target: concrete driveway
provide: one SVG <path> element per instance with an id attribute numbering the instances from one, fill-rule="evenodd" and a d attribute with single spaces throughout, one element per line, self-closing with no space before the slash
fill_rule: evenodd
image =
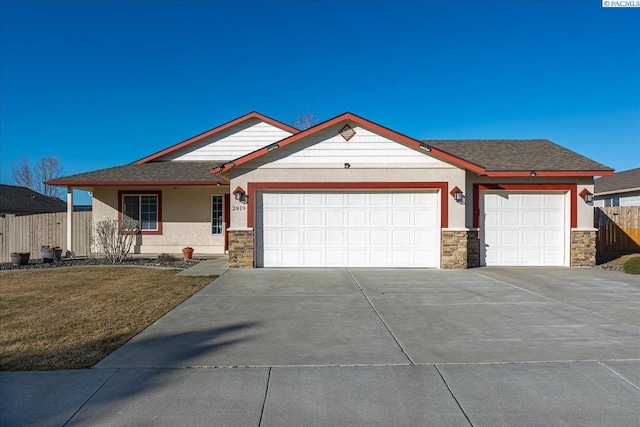
<path id="1" fill-rule="evenodd" d="M 281 269 L 231 270 L 89 370 L 68 372 L 1 373 L 2 408 L 1 425 L 148 425 L 471 425 L 476 426 L 511 425 L 640 426 L 640 282 L 637 277 L 599 269 L 484 268 L 460 271 L 369 269 Z M 45 402 L 34 409 L 32 402 Z"/>

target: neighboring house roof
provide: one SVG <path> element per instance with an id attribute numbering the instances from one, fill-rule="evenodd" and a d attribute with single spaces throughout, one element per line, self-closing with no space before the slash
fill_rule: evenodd
<path id="1" fill-rule="evenodd" d="M 614 174 L 612 169 L 547 140 L 416 140 L 348 112 L 263 148 L 247 154 L 211 170 L 213 174 L 226 173 L 229 169 L 255 159 L 274 149 L 286 146 L 341 122 L 350 121 L 414 148 L 422 149 L 433 157 L 481 175 L 494 176 L 530 176 L 534 170 L 537 176 L 593 176 Z"/>
<path id="2" fill-rule="evenodd" d="M 135 162 L 137 164 L 147 163 L 167 154 L 183 148 L 215 134 L 223 131 L 251 119 L 257 119 L 270 124 L 293 134 L 300 132 L 298 129 L 278 121 L 262 114 L 254 111 L 207 131 L 153 154 Z"/>
<path id="3" fill-rule="evenodd" d="M 523 171 L 528 175 L 533 171 L 544 176 L 546 172 L 554 172 L 561 174 L 574 175 L 570 172 L 577 172 L 583 175 L 586 170 L 591 175 L 600 175 L 599 171 L 613 173 L 613 169 L 601 164 L 545 139 L 529 139 L 525 140 L 423 140 L 423 142 L 456 156 L 481 166 L 490 176 L 492 172 L 510 172 Z"/>
<path id="4" fill-rule="evenodd" d="M 213 183 L 228 184 L 223 180 L 208 171 L 225 161 L 168 161 L 166 162 L 153 162 L 141 164 L 134 163 L 122 166 L 109 168 L 91 172 L 73 175 L 49 181 L 46 184 L 62 186 L 114 186 L 177 185 L 209 185 Z"/>
<path id="5" fill-rule="evenodd" d="M 640 190 L 640 168 L 636 168 L 629 170 L 618 172 L 611 176 L 601 177 L 594 181 L 594 194 L 597 195 L 604 194 L 621 193 Z"/>
<path id="6" fill-rule="evenodd" d="M 0 212 L 5 213 L 11 213 L 15 212 L 24 213 L 38 213 L 65 212 L 67 208 L 67 204 L 62 200 L 57 198 L 46 196 L 28 188 L 24 187 L 10 185 L 0 184 Z"/>

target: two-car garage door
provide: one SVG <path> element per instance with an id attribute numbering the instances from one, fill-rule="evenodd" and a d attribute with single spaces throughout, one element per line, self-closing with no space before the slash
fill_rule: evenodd
<path id="1" fill-rule="evenodd" d="M 424 191 L 291 191 L 268 192 L 257 193 L 256 208 L 256 265 L 260 267 L 438 267 L 440 252 L 440 220 L 439 193 Z"/>

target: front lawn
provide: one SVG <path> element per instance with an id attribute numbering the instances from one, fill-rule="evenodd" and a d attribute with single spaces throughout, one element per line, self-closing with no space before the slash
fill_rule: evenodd
<path id="1" fill-rule="evenodd" d="M 119 347 L 167 312 L 212 281 L 215 277 L 204 277 L 174 276 L 179 270 L 169 270 L 142 268 L 103 267 L 99 268 L 73 268 L 60 270 L 7 272 L 0 274 L 0 370 L 43 370 L 88 368 Z"/>

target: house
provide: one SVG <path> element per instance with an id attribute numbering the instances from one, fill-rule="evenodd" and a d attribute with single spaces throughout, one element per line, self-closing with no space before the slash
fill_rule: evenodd
<path id="1" fill-rule="evenodd" d="M 614 170 L 546 140 L 418 140 L 348 112 L 302 131 L 261 114 L 253 112 L 150 155 L 131 164 L 51 180 L 49 184 L 67 187 L 68 203 L 72 203 L 72 188 L 93 191 L 93 220 L 129 217 L 139 221 L 142 228 L 133 250 L 138 253 L 179 252 L 183 246 L 193 246 L 198 253 L 228 253 L 231 268 L 343 266 L 462 268 L 477 266 L 594 266 L 596 231 L 593 227 L 593 207 L 585 201 L 593 192 L 593 177 L 612 175 Z"/>
<path id="2" fill-rule="evenodd" d="M 636 168 L 629 170 L 618 172 L 611 176 L 605 176 L 598 178 L 594 181 L 594 206 L 599 207 L 632 206 L 640 206 L 640 168 Z"/>
<path id="3" fill-rule="evenodd" d="M 2 184 L 0 184 L 0 217 L 17 216 L 44 213 L 61 212 L 65 212 L 67 209 L 66 203 L 60 199 L 53 197 L 49 197 L 25 187 Z"/>

